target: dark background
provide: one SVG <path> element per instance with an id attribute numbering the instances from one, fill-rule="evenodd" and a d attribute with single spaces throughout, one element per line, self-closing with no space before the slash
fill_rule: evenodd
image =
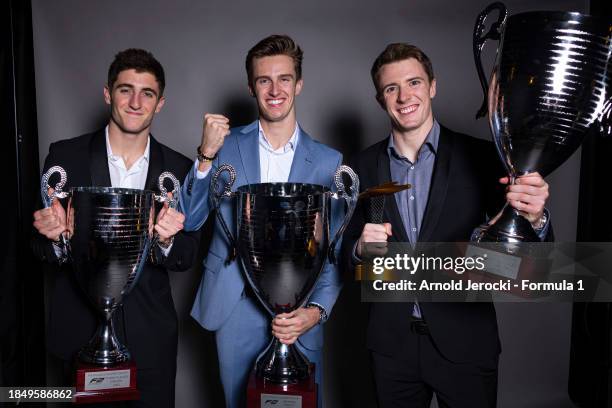
<path id="1" fill-rule="evenodd" d="M 388 42 L 410 42 L 423 48 L 432 60 L 439 90 L 433 104 L 436 118 L 451 129 L 490 139 L 487 121 L 473 119 L 482 97 L 472 58 L 472 31 L 476 15 L 487 5 L 488 1 L 312 1 L 305 3 L 273 1 L 163 1 L 36 1 L 32 1 L 30 22 L 28 2 L 10 1 L 3 6 L 3 58 L 15 57 L 15 49 L 22 53 L 17 65 L 3 63 L 2 95 L 15 95 L 16 107 L 2 105 L 3 120 L 12 138 L 6 142 L 4 166 L 10 179 L 18 180 L 18 218 L 11 219 L 18 238 L 2 247 L 4 267 L 18 273 L 1 275 L 0 307 L 19 305 L 0 328 L 14 327 L 18 337 L 2 333 L 3 345 L 18 344 L 23 353 L 16 360 L 6 351 L 3 355 L 4 384 L 27 377 L 30 385 L 44 380 L 44 360 L 39 341 L 44 335 L 42 277 L 28 256 L 26 235 L 37 196 L 36 162 L 42 163 L 51 142 L 87 132 L 105 125 L 109 112 L 101 97 L 107 69 L 117 51 L 130 47 L 150 49 L 166 68 L 166 105 L 154 121 L 153 134 L 162 142 L 192 158 L 200 139 L 203 112 L 226 113 L 234 125 L 246 124 L 256 117 L 254 101 L 248 96 L 243 62 L 248 49 L 263 37 L 273 33 L 289 33 L 304 49 L 304 88 L 297 100 L 298 121 L 315 138 L 339 149 L 348 156 L 388 135 L 387 115 L 376 104 L 368 69 L 374 59 Z M 503 352 L 500 360 L 499 407 L 573 407 L 567 394 L 572 310 L 571 304 L 501 304 L 497 306 Z M 362 331 L 365 310 L 354 285 L 347 284 L 327 325 L 325 356 L 325 407 L 362 407 L 374 405 Z M 177 384 L 177 406 L 221 406 L 213 337 L 187 315 L 201 275 L 199 266 L 188 273 L 171 274 L 173 293 L 181 324 Z M 576 241 L 580 182 L 580 151 L 548 178 L 552 194 L 548 205 L 558 241 Z M 511 14 L 532 10 L 560 10 L 589 11 L 588 2 L 572 0 L 540 1 L 514 0 L 505 2 Z M 495 45 L 488 45 L 484 58 L 490 71 Z M 582 222 L 593 204 L 582 202 Z M 30 40 L 33 48 L 15 46 L 15 42 Z M 48 364 L 46 376 L 55 376 L 53 364 Z M 17 178 L 34 179 L 34 184 L 24 183 Z"/>

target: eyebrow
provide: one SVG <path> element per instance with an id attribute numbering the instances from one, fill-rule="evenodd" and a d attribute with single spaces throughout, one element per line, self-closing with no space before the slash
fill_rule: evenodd
<path id="1" fill-rule="evenodd" d="M 133 89 L 135 88 L 132 84 L 126 83 L 116 84 L 115 88 L 128 88 Z M 143 91 L 147 91 L 151 92 L 156 96 L 158 96 L 158 94 L 156 90 L 152 88 L 148 87 L 144 88 L 142 88 Z"/>
<path id="2" fill-rule="evenodd" d="M 424 81 L 425 80 L 423 77 L 417 76 L 415 77 L 411 77 L 404 80 L 401 82 L 409 82 L 415 80 L 420 80 Z M 383 90 L 390 86 L 394 85 L 398 85 L 398 83 L 396 82 L 392 82 L 382 86 L 381 89 Z"/>
<path id="3" fill-rule="evenodd" d="M 293 79 L 295 77 L 294 74 L 286 73 L 288 74 L 281 74 L 277 76 L 280 78 L 285 78 L 289 77 Z M 260 79 L 267 79 L 271 80 L 272 79 L 271 77 L 266 75 L 262 75 L 262 76 L 255 77 L 255 79 L 253 80 L 257 81 Z"/>

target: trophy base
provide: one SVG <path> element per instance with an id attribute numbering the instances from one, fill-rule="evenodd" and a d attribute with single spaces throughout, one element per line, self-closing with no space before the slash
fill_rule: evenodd
<path id="1" fill-rule="evenodd" d="M 257 376 L 254 369 L 249 376 L 247 391 L 247 408 L 263 408 L 267 407 L 298 408 L 317 408 L 317 386 L 314 379 L 314 364 L 311 363 L 309 368 L 312 375 L 302 380 L 292 384 L 283 384 L 273 383 Z"/>
<path id="2" fill-rule="evenodd" d="M 132 400 L 136 400 L 140 399 L 140 393 L 136 387 L 136 365 L 132 360 L 121 364 L 110 367 L 104 367 L 78 362 L 77 361 L 76 388 L 74 403 L 79 404 Z"/>

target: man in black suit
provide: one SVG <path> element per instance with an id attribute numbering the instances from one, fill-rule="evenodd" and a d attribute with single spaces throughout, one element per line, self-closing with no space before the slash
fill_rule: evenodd
<path id="1" fill-rule="evenodd" d="M 89 134 L 51 144 L 44 166 L 44 171 L 55 165 L 63 166 L 69 176 L 66 191 L 72 186 L 106 186 L 158 190 L 157 181 L 161 172 L 170 171 L 180 180 L 184 178 L 192 165 L 192 161 L 156 141 L 149 132 L 154 115 L 161 110 L 164 103 L 163 93 L 165 82 L 163 68 L 150 52 L 138 49 L 128 49 L 117 54 L 109 69 L 107 84 L 104 89 L 104 98 L 110 109 L 110 119 L 106 128 Z M 142 398 L 128 405 L 140 407 L 173 407 L 178 334 L 177 318 L 172 299 L 167 270 L 183 271 L 191 266 L 197 252 L 198 240 L 197 233 L 182 233 L 184 215 L 166 205 L 159 211 L 154 229 L 160 237 L 158 246 L 153 249 L 153 261 L 148 261 L 135 288 L 125 297 L 123 307 L 114 314 L 114 325 L 120 341 L 128 347 L 137 366 L 137 385 Z M 69 263 L 63 265 L 55 276 L 55 283 L 50 301 L 47 345 L 49 352 L 63 361 L 66 385 L 74 380 L 74 359 L 78 350 L 89 341 L 97 325 L 97 317 L 74 280 Z M 57 265 L 67 258 L 58 242 L 66 229 L 66 212 L 58 200 L 54 200 L 52 207 L 34 212 L 34 225 L 39 234 L 34 241 L 34 250 L 39 257 Z"/>
<path id="2" fill-rule="evenodd" d="M 365 242 L 445 242 L 468 241 L 475 227 L 486 221 L 502 207 L 504 195 L 502 184 L 508 184 L 507 178 L 497 179 L 504 174 L 492 143 L 456 133 L 440 125 L 433 117 L 431 102 L 436 93 L 436 84 L 430 60 L 419 48 L 406 44 L 390 44 L 374 62 L 371 72 L 379 104 L 388 114 L 392 127 L 391 136 L 358 154 L 353 167 L 360 177 L 362 190 L 390 181 L 412 184 L 412 188 L 388 197 L 385 203 L 383 224 L 368 223 L 364 207 L 359 206 L 345 234 L 343 243 L 344 259 L 350 261 L 352 268 L 358 262 Z M 375 303 L 371 304 L 367 335 L 380 407 L 429 407 L 434 391 L 441 407 L 494 407 L 496 403 L 498 358 L 500 349 L 494 306 L 489 303 L 416 303 Z M 547 236 L 549 228 L 544 204 L 548 196 L 548 185 L 536 172 L 519 178 L 517 183 L 508 187 L 504 198 L 529 220 L 542 238 Z"/>

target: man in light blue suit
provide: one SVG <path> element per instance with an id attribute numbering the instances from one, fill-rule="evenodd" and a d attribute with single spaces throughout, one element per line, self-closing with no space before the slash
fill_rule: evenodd
<path id="1" fill-rule="evenodd" d="M 230 163 L 237 171 L 234 189 L 242 185 L 264 182 L 298 182 L 318 184 L 331 187 L 335 170 L 341 165 L 342 158 L 340 153 L 314 140 L 300 128 L 296 120 L 294 100 L 301 91 L 303 83 L 301 76 L 302 51 L 289 36 L 273 35 L 262 40 L 249 51 L 246 60 L 249 91 L 257 101 L 260 119 L 247 126 L 230 129 L 229 120 L 220 114 L 205 114 L 202 142 L 198 149 L 198 159 L 184 183 L 181 200 L 186 216 L 184 226 L 187 231 L 199 229 L 211 213 L 210 188 L 211 175 L 220 164 Z M 270 317 L 246 285 L 242 267 L 238 259 L 227 263 L 230 245 L 217 219 L 212 242 L 204 263 L 204 273 L 191 314 L 205 328 L 215 332 L 221 376 L 227 406 L 232 408 L 245 406 L 247 380 L 257 358 L 269 342 L 271 333 L 285 344 L 295 343 L 316 367 L 315 379 L 319 387 L 319 406 L 321 406 L 321 385 L 323 332 L 322 325 L 330 314 L 341 287 L 339 275 L 336 267 L 327 263 L 305 307 L 277 316 L 270 327 Z M 232 203 L 228 200 L 222 200 L 221 211 L 231 231 L 235 232 L 235 216 Z M 339 204 L 333 211 L 332 233 L 338 228 L 341 210 Z"/>

